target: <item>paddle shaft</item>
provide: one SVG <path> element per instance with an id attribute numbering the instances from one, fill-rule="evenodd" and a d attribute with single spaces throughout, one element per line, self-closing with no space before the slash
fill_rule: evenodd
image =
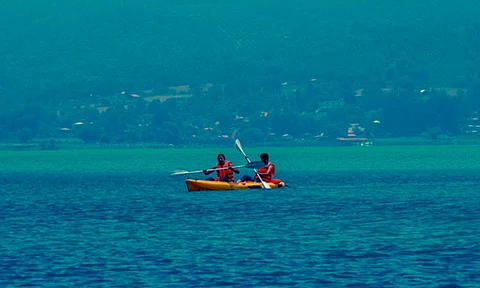
<path id="1" fill-rule="evenodd" d="M 234 166 L 226 167 L 211 169 L 205 169 L 206 171 L 211 172 L 220 170 L 224 170 L 232 168 L 240 168 L 245 167 L 249 168 L 258 167 L 264 164 L 259 161 L 255 161 L 257 162 L 249 162 L 249 164 L 245 165 Z M 197 170 L 195 171 L 180 171 L 172 173 L 171 176 L 182 175 L 193 174 L 197 173 L 201 173 L 205 170 Z"/>
<path id="2" fill-rule="evenodd" d="M 235 142 L 235 143 L 238 149 L 244 156 L 248 163 L 251 163 L 250 159 L 248 157 L 245 152 L 244 152 L 240 142 L 237 138 Z M 271 188 L 268 184 L 264 182 L 257 170 L 258 169 L 254 169 L 254 171 L 257 176 L 260 180 L 263 188 L 266 189 L 271 189 Z"/>

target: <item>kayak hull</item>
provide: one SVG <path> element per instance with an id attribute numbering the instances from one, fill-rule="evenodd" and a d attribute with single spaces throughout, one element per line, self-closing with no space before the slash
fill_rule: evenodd
<path id="1" fill-rule="evenodd" d="M 187 179 L 186 183 L 188 191 L 211 191 L 232 190 L 236 190 L 257 189 L 263 189 L 262 184 L 258 182 L 227 182 L 213 181 L 201 180 Z M 281 181 L 278 183 L 266 183 L 273 189 L 284 188 L 285 184 Z"/>

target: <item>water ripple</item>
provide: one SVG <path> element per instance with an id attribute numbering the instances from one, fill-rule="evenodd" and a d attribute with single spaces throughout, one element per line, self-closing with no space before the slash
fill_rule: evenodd
<path id="1" fill-rule="evenodd" d="M 399 179 L 395 173 L 380 175 L 368 172 L 345 175 L 308 175 L 287 179 L 293 188 L 276 191 L 242 191 L 199 193 L 186 193 L 183 182 L 171 183 L 168 179 L 146 174 L 138 175 L 86 175 L 36 176 L 17 174 L 0 180 L 2 186 L 0 210 L 0 256 L 0 287 L 69 287 L 73 286 L 112 287 L 210 287 L 214 286 L 269 287 L 283 286 L 304 287 L 326 286 L 331 287 L 473 287 L 480 282 L 480 209 L 478 205 L 478 174 L 460 175 L 456 172 L 404 172 Z"/>

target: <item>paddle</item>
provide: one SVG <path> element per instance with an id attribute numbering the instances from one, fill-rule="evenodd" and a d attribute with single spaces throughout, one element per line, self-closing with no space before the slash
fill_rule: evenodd
<path id="1" fill-rule="evenodd" d="M 259 168 L 265 165 L 264 164 L 262 161 L 255 161 L 253 162 L 249 162 L 248 164 L 244 165 L 227 167 L 212 169 L 207 169 L 207 171 L 211 171 L 224 170 L 231 168 L 243 168 L 241 167 L 248 168 Z M 169 175 L 171 176 L 186 175 L 190 174 L 201 173 L 203 172 L 203 170 L 189 171 L 181 170 L 177 170 L 173 173 Z"/>
<path id="2" fill-rule="evenodd" d="M 237 148 L 244 156 L 248 163 L 252 163 L 246 154 L 243 150 L 243 149 L 239 140 L 237 139 L 236 138 L 235 143 Z M 254 170 L 256 174 L 260 180 L 263 188 L 266 189 L 271 189 L 271 187 L 266 183 L 263 180 L 260 176 L 256 169 L 254 169 Z M 261 166 L 264 166 L 264 164 L 262 163 L 263 165 Z M 260 160 L 259 162 L 261 162 Z"/>

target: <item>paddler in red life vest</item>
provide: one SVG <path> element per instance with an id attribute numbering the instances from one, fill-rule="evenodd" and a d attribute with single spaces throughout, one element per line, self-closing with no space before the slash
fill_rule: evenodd
<path id="1" fill-rule="evenodd" d="M 229 167 L 227 168 L 229 169 L 215 170 L 216 174 L 217 172 L 217 176 L 214 180 L 211 176 L 205 180 L 212 181 L 233 182 L 234 182 L 234 177 L 233 173 L 239 174 L 239 170 L 233 167 L 231 166 L 233 166 L 231 162 L 227 160 L 225 160 L 225 155 L 223 154 L 218 154 L 217 158 L 218 162 L 212 169 L 225 168 Z M 204 175 L 208 175 L 215 171 L 207 170 L 203 170 Z"/>
<path id="2" fill-rule="evenodd" d="M 262 153 L 260 156 L 261 161 L 265 164 L 265 166 L 261 168 L 257 169 L 257 173 L 259 174 L 263 181 L 267 182 L 271 182 L 272 179 L 275 173 L 275 166 L 273 163 L 269 162 L 269 155 L 266 153 Z M 243 175 L 239 182 L 251 181 L 260 182 L 260 181 L 257 175 L 256 174 L 253 180 L 252 177 L 248 175 Z"/>

